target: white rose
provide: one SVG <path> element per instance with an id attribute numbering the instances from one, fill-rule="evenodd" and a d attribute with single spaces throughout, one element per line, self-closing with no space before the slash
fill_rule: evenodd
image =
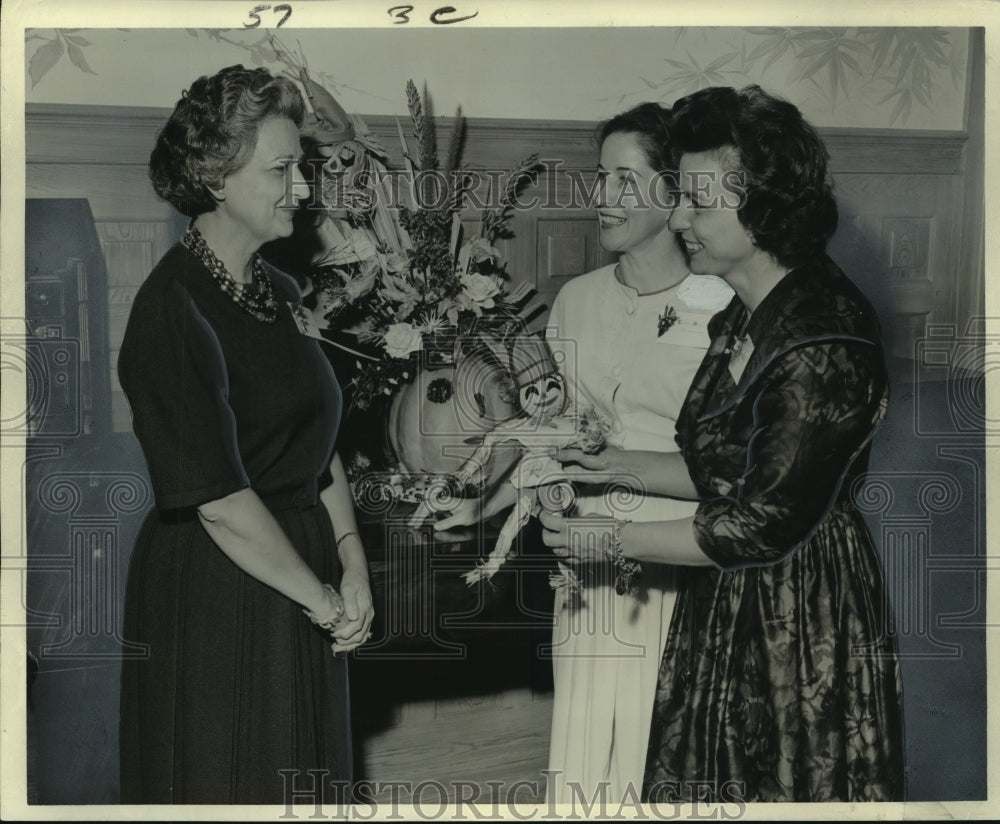
<path id="1" fill-rule="evenodd" d="M 389 326 L 384 335 L 386 352 L 392 357 L 403 358 L 422 348 L 422 337 L 420 332 L 409 323 L 396 323 Z"/>
<path id="2" fill-rule="evenodd" d="M 473 303 L 483 308 L 492 308 L 494 304 L 493 297 L 500 293 L 500 288 L 496 281 L 490 277 L 478 274 L 463 274 L 461 280 L 464 292 Z"/>

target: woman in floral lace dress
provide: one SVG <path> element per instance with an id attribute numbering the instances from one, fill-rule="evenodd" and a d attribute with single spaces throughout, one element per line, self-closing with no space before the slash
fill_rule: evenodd
<path id="1" fill-rule="evenodd" d="M 733 292 L 721 279 L 690 276 L 684 253 L 668 226 L 671 178 L 675 170 L 669 135 L 669 110 L 649 102 L 610 119 L 597 132 L 600 146 L 598 215 L 601 247 L 618 255 L 618 262 L 572 279 L 558 294 L 548 320 L 547 338 L 565 381 L 570 402 L 596 407 L 612 426 L 607 442 L 620 449 L 675 452 L 674 427 L 684 396 L 709 344 L 707 322 L 729 302 Z M 549 797 L 563 803 L 600 793 L 610 800 L 639 798 L 657 675 L 675 598 L 671 569 L 650 567 L 631 594 L 618 595 L 605 567 L 594 567 L 583 579 L 579 592 L 557 588 L 552 649 L 554 693 L 549 764 Z M 574 510 L 580 515 L 628 517 L 638 522 L 690 517 L 694 504 L 654 494 L 618 494 L 596 485 L 580 489 Z M 467 519 L 456 515 L 437 524 L 443 530 Z M 486 516 L 500 508 L 503 494 L 486 504 Z"/>
<path id="2" fill-rule="evenodd" d="M 900 682 L 879 559 L 865 524 L 853 504 L 854 481 L 865 471 L 872 435 L 885 413 L 888 389 L 876 316 L 861 293 L 823 252 L 838 220 L 822 143 L 794 106 L 752 87 L 704 89 L 675 103 L 671 135 L 680 154 L 680 201 L 669 222 L 685 243 L 693 273 L 724 277 L 737 296 L 709 325 L 712 344 L 694 380 L 677 424 L 679 454 L 669 455 L 608 449 L 593 459 L 575 452 L 562 455 L 595 475 L 639 478 L 647 489 L 700 500 L 692 517 L 658 523 L 583 524 L 544 513 L 545 542 L 576 563 L 592 557 L 580 535 L 587 529 L 624 572 L 637 560 L 645 571 L 659 563 L 678 565 L 678 598 L 661 666 L 643 794 L 654 801 L 888 801 L 902 798 L 902 734 Z"/>

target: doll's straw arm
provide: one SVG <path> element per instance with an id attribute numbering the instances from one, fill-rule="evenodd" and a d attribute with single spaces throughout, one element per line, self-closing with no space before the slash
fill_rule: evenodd
<path id="1" fill-rule="evenodd" d="M 492 578 L 508 558 L 515 537 L 528 521 L 534 508 L 535 496 L 533 492 L 520 495 L 511 512 L 500 531 L 495 547 L 485 561 L 463 575 L 464 580 L 470 585 L 482 580 L 488 580 Z"/>
<path id="2" fill-rule="evenodd" d="M 494 444 L 484 439 L 483 443 L 481 443 L 457 471 L 455 477 L 459 484 L 463 486 L 468 484 L 476 473 L 484 466 L 491 456 Z"/>

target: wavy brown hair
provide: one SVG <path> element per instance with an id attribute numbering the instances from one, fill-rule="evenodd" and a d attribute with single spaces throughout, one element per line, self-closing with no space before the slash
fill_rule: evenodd
<path id="1" fill-rule="evenodd" d="M 729 87 L 709 87 L 679 99 L 673 106 L 672 137 L 677 154 L 718 151 L 723 158 L 733 155 L 735 170 L 743 174 L 744 198 L 738 212 L 740 223 L 750 232 L 757 246 L 788 269 L 825 253 L 826 243 L 837 228 L 838 212 L 828 171 L 828 156 L 823 141 L 794 105 L 765 92 L 755 84 L 739 90 Z"/>
<path id="2" fill-rule="evenodd" d="M 600 147 L 611 134 L 620 133 L 630 133 L 636 136 L 650 166 L 655 172 L 676 171 L 676 159 L 672 150 L 670 126 L 671 110 L 656 103 L 648 102 L 640 104 L 601 123 L 596 130 L 596 142 Z"/>
<path id="3" fill-rule="evenodd" d="M 249 69 L 236 65 L 221 70 L 214 75 L 200 77 L 185 91 L 159 134 L 149 161 L 149 175 L 157 194 L 186 216 L 193 217 L 214 210 L 216 201 L 209 189 L 220 187 L 226 177 L 242 168 L 254 151 L 261 122 L 270 117 L 285 117 L 301 127 L 305 112 L 304 101 L 294 82 L 287 78 L 273 75 L 265 68 Z"/>

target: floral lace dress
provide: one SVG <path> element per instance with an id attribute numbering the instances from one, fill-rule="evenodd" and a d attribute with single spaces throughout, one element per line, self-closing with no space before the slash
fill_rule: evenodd
<path id="1" fill-rule="evenodd" d="M 715 565 L 678 570 L 678 598 L 662 662 L 650 738 L 644 795 L 655 800 L 701 799 L 759 801 L 897 801 L 902 795 L 901 687 L 879 557 L 852 499 L 856 479 L 866 470 L 869 441 L 885 413 L 888 388 L 874 313 L 858 291 L 829 259 L 791 271 L 760 304 L 747 325 L 747 345 L 739 347 L 736 336 L 746 320 L 746 309 L 736 300 L 710 324 L 713 343 L 693 383 L 677 425 L 678 441 L 701 498 L 694 521 L 696 540 Z"/>

